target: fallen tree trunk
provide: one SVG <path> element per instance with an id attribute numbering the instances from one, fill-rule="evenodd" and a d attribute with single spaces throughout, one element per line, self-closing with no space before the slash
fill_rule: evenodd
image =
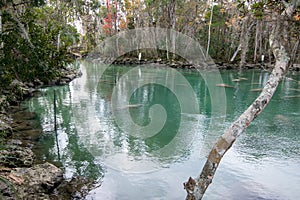
<path id="1" fill-rule="evenodd" d="M 198 177 L 194 179 L 191 176 L 188 181 L 184 183 L 184 187 L 187 192 L 186 200 L 198 200 L 202 198 L 206 190 L 211 183 L 221 160 L 224 155 L 230 148 L 239 135 L 245 131 L 245 130 L 250 124 L 263 110 L 267 105 L 275 92 L 277 87 L 283 76 L 286 72 L 288 68 L 289 64 L 289 58 L 287 53 L 284 47 L 277 38 L 280 34 L 280 23 L 278 19 L 282 17 L 280 15 L 272 16 L 277 19 L 274 23 L 272 31 L 269 37 L 269 42 L 274 55 L 276 60 L 275 66 L 270 76 L 268 81 L 263 89 L 261 93 L 258 97 L 238 119 L 233 123 L 217 141 L 210 152 L 201 173 Z"/>

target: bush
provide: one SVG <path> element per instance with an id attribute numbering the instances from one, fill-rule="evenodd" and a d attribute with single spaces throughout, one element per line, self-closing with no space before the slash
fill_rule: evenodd
<path id="1" fill-rule="evenodd" d="M 58 19 L 53 17 L 54 10 L 50 7 L 42 7 L 40 8 L 27 8 L 25 12 L 16 17 L 11 12 L 4 12 L 2 17 L 3 21 L 3 33 L 0 37 L 0 41 L 4 44 L 2 50 L 3 54 L 0 58 L 1 66 L 0 83 L 1 87 L 8 86 L 11 81 L 15 79 L 22 81 L 32 82 L 36 78 L 45 81 L 53 79 L 58 75 L 58 71 L 73 60 L 67 56 L 68 49 L 73 43 L 78 41 L 78 34 L 75 28 L 70 25 L 63 23 Z"/>

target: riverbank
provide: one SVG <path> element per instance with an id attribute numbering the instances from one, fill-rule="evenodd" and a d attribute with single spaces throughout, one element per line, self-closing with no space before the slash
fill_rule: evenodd
<path id="1" fill-rule="evenodd" d="M 171 68 L 186 69 L 210 69 L 212 64 L 213 65 L 218 68 L 216 69 L 223 70 L 230 70 L 235 69 L 239 70 L 240 68 L 239 63 L 235 63 L 221 62 L 216 61 L 213 63 L 209 63 L 202 65 L 195 65 L 184 60 L 175 60 L 153 59 L 143 59 L 139 60 L 138 58 L 132 57 L 125 57 L 123 56 L 116 59 L 110 58 L 109 57 L 103 58 L 95 58 L 95 55 L 92 55 L 90 59 L 96 62 L 104 63 L 108 64 L 125 65 L 137 65 L 152 64 L 171 67 Z M 254 69 L 260 69 L 269 70 L 273 69 L 274 65 L 274 63 L 270 62 L 262 64 L 263 63 L 247 63 L 243 66 L 242 67 L 243 70 Z M 300 64 L 294 64 L 288 69 L 291 71 L 300 71 Z"/>
<path id="2" fill-rule="evenodd" d="M 65 180 L 63 177 L 64 171 L 57 164 L 45 163 L 40 163 L 36 158 L 32 149 L 35 143 L 41 136 L 42 130 L 36 119 L 36 114 L 27 111 L 19 107 L 21 101 L 25 98 L 31 97 L 38 92 L 38 88 L 50 86 L 67 84 L 81 74 L 76 71 L 65 70 L 60 77 L 55 80 L 44 83 L 37 79 L 32 83 L 23 83 L 16 80 L 12 84 L 12 88 L 17 92 L 21 91 L 21 96 L 23 99 L 13 95 L 7 91 L 7 96 L 3 95 L 1 98 L 1 103 L 2 107 L 6 107 L 5 111 L 1 111 L 0 123 L 1 133 L 6 135 L 3 147 L 0 150 L 0 189 L 3 199 L 17 199 L 17 194 L 22 194 L 21 199 L 62 199 L 79 198 L 85 195 L 92 186 L 93 181 L 80 177 L 75 177 L 71 180 Z M 158 66 L 163 65 L 164 61 L 157 61 Z M 8 99 L 10 102 L 15 106 L 9 105 Z"/>
<path id="3" fill-rule="evenodd" d="M 40 144 L 45 146 L 44 157 L 58 159 L 58 151 L 69 174 L 78 173 L 87 176 L 96 177 L 100 186 L 90 191 L 86 199 L 114 199 L 119 198 L 134 199 L 138 197 L 142 199 L 160 198 L 171 199 L 185 198 L 185 192 L 181 184 L 189 174 L 199 174 L 199 166 L 205 162 L 205 152 L 209 152 L 209 147 L 204 147 L 203 152 L 199 152 L 204 143 L 211 143 L 222 134 L 222 127 L 228 123 L 235 120 L 237 113 L 241 113 L 260 93 L 256 90 L 264 86 L 269 76 L 269 72 L 261 70 L 244 70 L 241 75 L 238 70 L 222 70 L 220 73 L 225 83 L 232 87 L 224 88 L 226 96 L 219 92 L 213 94 L 209 93 L 205 83 L 205 77 L 193 70 L 178 70 L 188 82 L 186 84 L 170 73 L 167 67 L 157 68 L 153 65 L 143 65 L 139 82 L 144 84 L 126 98 L 126 94 L 131 90 L 138 75 L 137 66 L 113 66 L 99 65 L 88 62 L 82 62 L 81 67 L 84 76 L 72 82 L 70 87 L 60 87 L 56 89 L 57 96 L 63 104 L 58 104 L 60 151 L 55 144 L 55 135 L 44 137 Z M 286 96 L 297 96 L 299 87 L 295 80 L 300 80 L 299 72 L 291 74 L 281 83 L 266 112 L 249 131 L 238 140 L 231 153 L 221 180 L 216 182 L 218 188 L 209 194 L 208 199 L 221 198 L 227 193 L 226 199 L 253 198 L 270 198 L 293 199 L 298 195 L 297 184 L 299 177 L 297 169 L 299 161 L 296 150 L 300 144 L 297 135 L 299 117 L 297 109 L 300 105 L 297 97 L 290 98 Z M 125 117 L 140 124 L 143 118 L 148 119 L 150 107 L 154 104 L 160 104 L 167 113 L 166 127 L 171 127 L 164 133 L 177 133 L 179 122 L 182 133 L 182 139 L 162 138 L 156 137 L 147 139 L 147 144 L 143 138 L 132 138 L 131 133 L 135 131 L 136 127 L 121 129 L 117 124 L 111 105 L 113 95 L 123 97 L 116 100 L 122 104 L 116 107 L 122 108 L 131 107 L 129 116 Z M 53 132 L 49 127 L 52 121 L 53 88 L 47 88 L 40 97 L 31 99 L 28 103 L 30 109 L 39 112 L 49 136 Z M 180 93 L 191 99 L 197 99 L 200 110 L 200 114 L 181 114 L 180 105 L 176 102 L 178 98 L 165 88 L 158 85 L 145 83 L 159 83 L 163 80 L 168 81 L 175 89 L 188 90 L 187 84 L 197 96 Z M 222 109 L 226 108 L 226 121 L 217 120 L 212 133 L 210 123 L 213 109 Z M 238 183 L 241 187 L 239 191 L 229 188 L 221 187 L 228 182 Z M 215 84 L 221 83 L 212 76 L 210 85 L 217 91 L 224 90 Z M 291 183 L 287 185 L 292 187 L 278 189 L 276 184 L 286 180 Z M 272 173 L 266 173 L 271 165 L 275 172 L 281 175 L 275 180 Z M 243 167 L 232 173 L 231 167 L 237 163 Z M 121 91 L 113 87 L 123 80 Z M 160 144 L 168 144 L 167 149 L 157 149 Z M 154 67 L 154 70 L 142 70 L 146 67 Z M 246 184 L 254 182 L 259 188 Z M 217 108 L 211 103 L 212 98 L 216 102 Z M 205 70 L 203 74 L 214 74 Z M 267 179 L 261 179 L 262 175 L 267 175 Z M 216 120 L 221 115 L 216 114 Z M 257 166 L 264 166 L 258 170 Z"/>
<path id="4" fill-rule="evenodd" d="M 35 113 L 26 111 L 26 108 L 20 108 L 20 102 L 37 94 L 39 88 L 67 84 L 76 78 L 81 76 L 81 72 L 70 68 L 64 68 L 55 79 L 46 82 L 36 79 L 32 82 L 22 82 L 15 80 L 3 91 L 0 97 L 0 199 L 8 200 L 17 199 L 64 199 L 83 198 L 92 186 L 93 181 L 82 177 L 74 177 L 70 180 L 63 179 L 64 170 L 58 164 L 54 164 L 47 162 L 42 162 L 37 159 L 33 149 L 36 142 L 41 136 L 43 131 Z"/>

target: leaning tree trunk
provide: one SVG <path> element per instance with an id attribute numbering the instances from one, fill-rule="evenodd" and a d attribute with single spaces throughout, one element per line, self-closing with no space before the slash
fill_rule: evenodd
<path id="1" fill-rule="evenodd" d="M 258 97 L 240 117 L 233 123 L 217 141 L 210 152 L 201 173 L 198 177 L 194 179 L 190 177 L 188 181 L 184 185 L 187 192 L 187 196 L 186 199 L 191 200 L 197 200 L 202 198 L 206 190 L 211 183 L 221 160 L 224 155 L 230 148 L 239 135 L 245 131 L 245 130 L 250 124 L 263 110 L 267 105 L 275 92 L 278 85 L 288 68 L 289 58 L 284 47 L 276 37 L 280 35 L 280 25 L 278 19 L 282 17 L 277 14 L 277 24 L 275 20 L 275 22 L 271 33 L 269 39 L 270 46 L 272 50 L 275 57 L 276 61 L 274 69 L 261 93 Z"/>

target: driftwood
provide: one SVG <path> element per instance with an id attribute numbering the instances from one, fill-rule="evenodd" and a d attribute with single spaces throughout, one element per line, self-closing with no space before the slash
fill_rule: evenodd
<path id="1" fill-rule="evenodd" d="M 289 63 L 290 58 L 288 56 L 283 44 L 280 43 L 277 36 L 280 36 L 280 23 L 278 23 L 278 19 L 283 16 L 274 14 L 273 16 L 276 20 L 273 20 L 273 28 L 269 38 L 269 42 L 274 55 L 276 60 L 275 66 L 267 82 L 262 91 L 258 97 L 248 108 L 225 132 L 217 141 L 210 152 L 201 173 L 198 177 L 194 179 L 191 176 L 185 184 L 184 182 L 184 187 L 187 192 L 186 200 L 197 200 L 202 199 L 205 192 L 208 187 L 212 182 L 213 178 L 223 156 L 230 148 L 239 135 L 245 131 L 245 130 L 250 124 L 263 110 L 267 105 L 271 99 L 276 90 L 279 83 L 288 69 Z"/>

